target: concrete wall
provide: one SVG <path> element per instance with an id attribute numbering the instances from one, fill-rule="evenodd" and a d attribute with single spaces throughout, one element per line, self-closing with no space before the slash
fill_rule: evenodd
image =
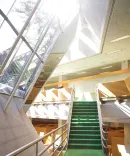
<path id="1" fill-rule="evenodd" d="M 62 104 L 58 104 L 52 105 L 54 104 L 40 105 L 36 105 L 34 106 L 32 105 L 27 112 L 27 115 L 32 118 L 36 118 L 51 119 L 56 119 L 67 120 L 68 118 L 69 109 L 69 105 L 67 105 L 63 103 Z"/>
<path id="2" fill-rule="evenodd" d="M 102 117 L 104 122 L 109 122 L 124 123 L 130 123 L 130 100 L 120 103 L 118 101 L 112 102 L 106 102 L 105 104 L 101 105 L 101 109 Z"/>
<path id="3" fill-rule="evenodd" d="M 123 74 L 112 76 L 105 77 L 99 78 L 88 80 L 81 81 L 70 83 L 68 87 L 72 87 L 74 83 L 75 89 L 76 100 L 80 101 L 81 100 L 86 100 L 90 101 L 92 100 L 96 100 L 95 92 L 96 86 L 99 83 L 109 82 L 112 81 L 116 81 L 125 79 L 130 76 L 130 73 L 126 73 L 128 74 Z"/>
<path id="4" fill-rule="evenodd" d="M 0 94 L 0 116 L 0 156 L 4 156 L 9 153 L 26 144 L 38 138 L 38 136 L 32 124 L 29 119 L 26 115 L 23 110 L 19 111 L 18 109 L 19 107 L 23 102 L 23 100 L 19 98 L 14 97 L 10 105 L 7 110 L 8 111 L 4 113 L 2 108 L 4 107 L 9 97 L 8 95 Z M 25 151 L 21 154 L 18 155 L 22 156 L 35 156 L 35 150 L 36 152 L 35 146 Z M 45 146 L 41 143 L 39 143 L 39 151 L 41 151 L 44 147 Z M 48 155 L 46 152 L 45 156 Z"/>

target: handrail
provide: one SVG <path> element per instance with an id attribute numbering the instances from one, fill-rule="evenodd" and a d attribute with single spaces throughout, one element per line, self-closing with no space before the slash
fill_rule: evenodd
<path id="1" fill-rule="evenodd" d="M 68 124 L 68 138 L 67 147 L 68 149 L 68 145 L 69 139 L 70 129 L 71 119 L 73 106 L 73 102 L 75 90 L 74 89 L 74 84 L 72 90 L 71 95 L 70 106 L 69 110 L 68 121 L 67 120 Z"/>
<path id="2" fill-rule="evenodd" d="M 53 130 L 42 137 L 39 138 L 25 145 L 10 153 L 5 156 L 15 156 L 20 153 L 21 153 L 27 149 L 33 146 L 34 145 L 36 145 L 36 156 L 40 156 L 45 152 L 46 152 L 49 147 L 53 146 L 53 153 L 52 151 L 51 156 L 55 155 L 54 154 L 63 143 L 64 142 L 66 141 L 65 145 L 63 146 L 58 155 L 60 155 L 63 150 L 66 146 L 67 149 L 69 137 L 70 127 L 71 119 L 73 104 L 74 92 L 74 88 L 73 88 L 71 93 L 71 97 L 69 111 L 68 119 L 66 123 L 59 127 Z M 53 142 L 46 147 L 41 151 L 39 153 L 38 148 L 38 143 L 44 139 L 45 138 L 52 134 L 53 134 L 57 131 L 64 128 L 65 126 L 65 129 L 60 136 L 57 137 L 59 138 L 54 139 Z M 65 132 L 69 132 L 65 135 L 67 136 L 63 139 L 62 140 L 60 144 L 59 144 L 57 148 L 54 148 L 54 144 L 57 140 L 61 138 Z"/>
<path id="3" fill-rule="evenodd" d="M 50 147 L 63 135 L 67 130 L 65 130 L 59 137 L 54 140 L 56 141 L 54 141 L 48 146 L 39 153 L 38 156 L 40 156 Z"/>
<path id="4" fill-rule="evenodd" d="M 59 127 L 54 130 L 53 130 L 47 134 L 42 137 L 39 138 L 25 145 L 10 153 L 5 156 L 15 156 L 20 153 L 24 151 L 30 147 L 36 144 L 36 145 L 39 144 L 37 143 L 41 141 L 48 136 L 62 128 L 66 126 L 67 124 L 66 122 L 65 124 Z M 54 140 L 55 141 L 51 143 L 51 146 L 63 135 L 63 132 L 59 138 L 58 136 L 58 139 Z M 36 151 L 38 152 L 38 147 L 37 145 L 36 147 Z M 45 148 L 46 149 L 43 153 L 50 147 L 50 144 L 49 147 Z M 38 155 L 39 156 L 41 152 L 39 154 L 37 153 L 37 155 L 36 156 Z M 67 132 L 67 129 L 66 130 Z M 64 132 L 65 134 L 65 131 Z"/>
<path id="5" fill-rule="evenodd" d="M 71 101 L 69 100 L 61 100 L 57 101 L 45 101 L 37 102 L 33 102 L 32 106 L 33 104 L 34 106 L 37 105 L 42 105 L 55 104 L 63 104 L 65 101 L 67 103 Z"/>
<path id="6" fill-rule="evenodd" d="M 130 99 L 130 95 L 125 95 L 127 96 L 123 96 L 109 97 L 100 97 L 100 101 L 103 102 L 112 101 L 119 100 L 123 100 Z M 103 103 L 102 102 L 102 104 L 103 104 Z"/>
<path id="7" fill-rule="evenodd" d="M 98 88 L 96 88 L 97 102 L 98 113 L 100 126 L 100 131 L 101 137 L 102 147 L 105 153 L 108 154 L 108 149 L 107 145 L 108 139 L 107 140 L 108 136 L 107 137 L 108 133 L 109 132 L 104 131 L 103 126 L 109 126 L 105 124 L 104 124 L 102 120 L 101 110 L 100 106 L 101 108 L 101 101 L 99 99 Z"/>
<path id="8" fill-rule="evenodd" d="M 67 138 L 67 136 L 66 136 L 59 145 L 54 151 L 54 154 L 57 150 Z M 52 154 L 49 156 L 53 156 L 53 152 Z"/>

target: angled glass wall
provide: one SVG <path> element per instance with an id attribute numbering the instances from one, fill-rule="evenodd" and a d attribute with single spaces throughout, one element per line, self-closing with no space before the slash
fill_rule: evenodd
<path id="1" fill-rule="evenodd" d="M 59 0 L 54 1 L 50 0 L 10 0 L 9 4 L 6 0 L 4 2 L 0 2 L 0 61 L 0 92 L 10 95 L 7 105 L 9 104 L 12 97 L 17 96 L 23 98 L 25 98 L 28 92 L 34 81 L 40 73 L 52 47 L 51 47 L 62 32 L 66 25 L 68 18 L 70 18 L 69 12 L 66 13 L 66 9 L 64 5 L 65 3 L 67 8 L 69 5 L 69 1 L 62 0 L 62 4 Z M 62 11 L 63 15 L 56 11 L 58 10 Z M 73 0 L 73 4 L 74 2 L 77 7 L 77 1 Z"/>

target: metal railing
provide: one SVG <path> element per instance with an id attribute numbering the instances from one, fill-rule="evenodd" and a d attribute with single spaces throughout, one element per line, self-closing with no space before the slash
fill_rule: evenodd
<path id="1" fill-rule="evenodd" d="M 68 144 L 69 135 L 70 129 L 71 119 L 73 104 L 74 92 L 74 88 L 73 88 L 71 93 L 71 97 L 69 111 L 68 119 L 66 123 L 45 135 L 44 136 L 37 139 L 27 144 L 12 152 L 6 155 L 7 156 L 15 156 L 23 152 L 31 147 L 35 145 L 36 149 L 35 152 L 36 150 L 36 156 L 40 156 L 44 154 L 51 146 L 53 148 L 52 152 L 50 156 L 54 156 L 55 152 L 60 148 L 58 155 L 59 156 L 60 156 L 63 150 L 67 150 Z M 39 143 L 40 142 L 47 137 L 51 135 L 52 137 L 52 142 L 46 147 L 41 151 L 38 151 L 38 147 Z M 58 130 L 62 130 L 62 132 L 55 140 L 55 134 Z M 56 141 L 60 139 L 61 137 L 61 141 L 60 143 L 56 148 L 55 145 Z M 64 137 L 62 136 L 65 135 Z"/>
<path id="2" fill-rule="evenodd" d="M 68 121 L 68 136 L 67 149 L 68 147 L 69 138 L 70 130 L 71 120 L 72 114 L 73 104 L 75 93 L 74 84 L 73 87 L 71 95 L 70 106 L 68 118 L 67 123 Z"/>
<path id="3" fill-rule="evenodd" d="M 46 152 L 52 145 L 53 147 L 53 151 L 51 155 L 53 156 L 56 151 L 63 143 L 67 138 L 67 136 L 63 139 L 60 145 L 55 149 L 55 143 L 58 139 L 62 137 L 65 132 L 67 132 L 67 123 L 65 123 L 65 124 L 54 130 L 45 135 L 44 136 L 37 139 L 29 143 L 14 151 L 6 155 L 7 156 L 15 156 L 21 153 L 27 149 L 33 146 L 34 145 L 36 145 L 36 156 L 40 156 Z M 43 149 L 43 150 L 39 152 L 38 149 L 38 143 L 47 137 L 53 134 L 54 137 L 55 132 L 61 129 L 63 129 L 64 127 L 65 129 L 61 135 L 57 138 L 49 145 Z M 64 147 L 63 150 L 66 146 L 66 143 L 63 147 Z M 61 151 L 60 152 L 61 154 Z"/>
<path id="4" fill-rule="evenodd" d="M 56 105 L 65 104 L 70 104 L 70 100 L 59 100 L 57 101 L 44 101 L 38 102 L 34 102 L 31 104 L 35 106 L 40 105 L 47 105 L 54 104 L 52 105 L 58 104 Z"/>
<path id="5" fill-rule="evenodd" d="M 102 136 L 101 134 L 102 144 L 103 150 L 106 155 L 108 155 L 108 145 L 107 147 L 108 143 L 108 124 L 106 124 L 102 123 L 102 131 L 101 129 Z M 104 129 L 105 127 L 105 131 Z"/>
<path id="6" fill-rule="evenodd" d="M 108 144 L 108 125 L 103 123 L 102 119 L 101 110 L 101 103 L 99 99 L 98 88 L 96 88 L 97 90 L 96 91 L 97 101 L 98 115 L 99 119 L 100 129 L 101 138 L 102 148 L 105 154 L 108 155 L 108 145 L 107 147 Z M 104 130 L 103 127 L 107 127 L 107 129 Z"/>

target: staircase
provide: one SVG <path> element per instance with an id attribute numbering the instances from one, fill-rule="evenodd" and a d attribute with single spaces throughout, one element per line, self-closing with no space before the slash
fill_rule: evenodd
<path id="1" fill-rule="evenodd" d="M 100 129 L 98 116 L 97 103 L 95 102 L 87 102 L 84 101 L 80 102 L 74 102 L 73 107 L 70 132 L 69 138 L 68 149 L 66 153 L 65 152 L 65 156 L 87 156 L 102 156 L 104 155 L 102 149 L 101 138 L 100 133 Z"/>

